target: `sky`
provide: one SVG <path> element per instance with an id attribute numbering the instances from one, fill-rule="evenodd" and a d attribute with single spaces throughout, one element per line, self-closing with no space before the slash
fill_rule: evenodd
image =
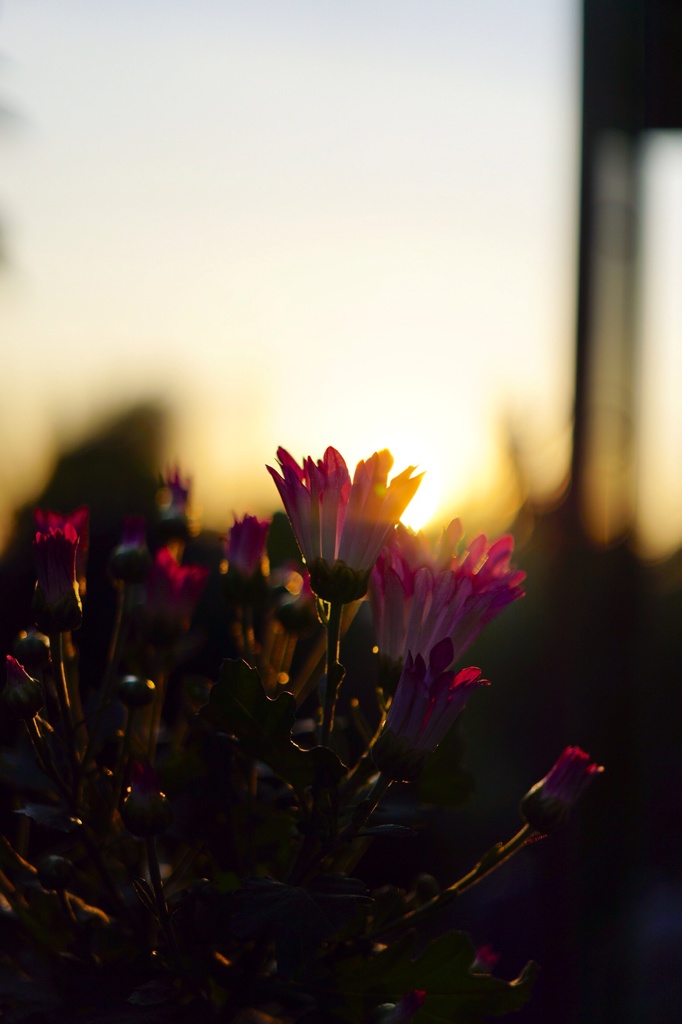
<path id="1" fill-rule="evenodd" d="M 273 510 L 277 497 L 265 468 L 282 444 L 298 457 L 336 446 L 350 463 L 390 446 L 399 470 L 410 462 L 427 471 L 413 525 L 477 504 L 502 523 L 511 508 L 504 486 L 509 425 L 522 445 L 533 490 L 550 495 L 566 475 L 571 397 L 578 159 L 579 15 L 577 0 L 327 0 L 98 0 L 5 0 L 0 9 L 0 100 L 10 114 L 0 135 L 0 216 L 5 224 L 9 262 L 0 280 L 0 325 L 4 373 L 0 379 L 0 490 L 6 505 L 27 499 L 44 481 L 60 444 L 75 440 L 96 420 L 137 399 L 163 397 L 175 412 L 167 455 L 191 472 L 207 524 L 226 528 L 234 512 Z"/>

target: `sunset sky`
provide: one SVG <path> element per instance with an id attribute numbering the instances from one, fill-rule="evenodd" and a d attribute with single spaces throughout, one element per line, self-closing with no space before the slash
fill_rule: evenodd
<path id="1" fill-rule="evenodd" d="M 496 482 L 505 475 L 505 429 L 511 424 L 524 449 L 532 486 L 541 494 L 555 489 L 566 472 L 571 391 L 578 151 L 579 5 L 575 0 L 294 0 L 184 0 L 60 0 L 5 0 L 0 11 L 0 99 L 11 115 L 1 137 L 0 212 L 6 225 L 9 264 L 0 283 L 4 373 L 0 379 L 0 426 L 4 439 L 0 478 L 5 502 L 25 500 L 45 479 L 60 443 L 78 438 L 92 421 L 138 398 L 163 397 L 176 416 L 168 455 L 192 472 L 206 522 L 225 527 L 234 511 L 270 511 L 277 494 L 263 468 L 281 443 L 299 457 L 335 444 L 350 463 L 388 445 L 400 470 L 409 461 L 428 471 L 414 523 L 478 502 L 494 510 Z"/>

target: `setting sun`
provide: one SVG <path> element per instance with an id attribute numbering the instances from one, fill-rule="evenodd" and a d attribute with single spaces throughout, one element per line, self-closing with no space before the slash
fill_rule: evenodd
<path id="1" fill-rule="evenodd" d="M 430 468 L 425 474 L 416 494 L 401 517 L 401 522 L 405 525 L 416 531 L 423 529 L 436 514 L 441 495 L 436 472 Z"/>

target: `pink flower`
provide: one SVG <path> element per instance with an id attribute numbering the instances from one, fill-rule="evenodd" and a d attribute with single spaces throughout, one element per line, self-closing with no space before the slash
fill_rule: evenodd
<path id="1" fill-rule="evenodd" d="M 45 532 L 36 532 L 34 540 L 34 553 L 37 577 L 37 582 L 33 605 L 36 623 L 40 629 L 47 633 L 76 629 L 81 623 L 82 611 L 76 576 L 76 553 L 79 541 L 76 531 L 71 523 L 66 523 L 63 528 L 50 526 Z"/>
<path id="2" fill-rule="evenodd" d="M 196 565 L 179 565 L 167 548 L 162 548 L 157 551 L 155 559 L 146 581 L 146 596 L 145 617 L 152 637 L 157 643 L 172 642 L 180 632 L 188 628 L 199 599 L 204 589 L 209 572 L 208 568 Z"/>
<path id="3" fill-rule="evenodd" d="M 260 521 L 257 517 L 247 514 L 240 521 L 235 515 L 234 524 L 229 533 L 225 546 L 225 553 L 230 569 L 236 571 L 245 579 L 250 579 L 261 569 L 265 551 L 265 544 L 270 524 L 269 520 Z"/>
<path id="4" fill-rule="evenodd" d="M 84 593 L 87 562 L 89 547 L 89 509 L 85 506 L 81 506 L 69 514 L 63 514 L 50 510 L 34 509 L 34 519 L 37 530 L 41 533 L 47 533 L 51 528 L 62 529 L 68 524 L 72 526 L 78 536 L 78 546 L 76 556 L 76 575 L 80 585 L 81 597 Z"/>
<path id="5" fill-rule="evenodd" d="M 358 462 L 352 482 L 345 462 L 335 448 L 329 447 L 321 460 L 316 463 L 309 456 L 300 467 L 286 450 L 279 448 L 277 455 L 282 474 L 268 466 L 282 499 L 303 557 L 311 574 L 312 589 L 326 600 L 337 598 L 347 601 L 363 596 L 366 590 L 366 579 L 390 530 L 397 522 L 417 490 L 422 475 L 413 477 L 414 467 L 410 467 L 387 483 L 394 459 L 387 450 L 375 453 L 367 460 Z M 336 593 L 344 571 L 360 578 L 348 578 L 341 583 L 342 596 Z"/>
<path id="6" fill-rule="evenodd" d="M 548 774 L 539 782 L 534 785 L 521 801 L 521 810 L 528 823 L 537 831 L 545 834 L 553 830 L 564 822 L 573 806 L 587 787 L 594 776 L 604 771 L 603 767 L 595 763 L 590 763 L 590 756 L 579 748 L 569 746 L 564 751 Z"/>
<path id="7" fill-rule="evenodd" d="M 457 673 L 449 669 L 453 659 L 452 641 L 446 637 L 430 651 L 428 667 L 420 653 L 414 658 L 408 654 L 382 733 L 374 747 L 373 756 L 378 768 L 390 778 L 407 781 L 417 778 L 426 757 L 441 741 L 463 709 L 472 691 L 488 682 L 480 677 L 480 669 L 473 667 L 466 668 Z"/>
<path id="8" fill-rule="evenodd" d="M 454 520 L 444 532 L 434 552 L 421 534 L 415 534 L 399 524 L 380 554 L 370 577 L 370 595 L 379 650 L 387 658 L 396 661 L 404 658 L 408 652 L 425 655 L 442 639 L 449 636 L 453 644 L 453 659 L 458 660 L 484 627 L 507 605 L 523 595 L 521 585 L 526 575 L 509 565 L 514 544 L 511 536 L 504 536 L 490 545 L 484 535 L 480 535 L 459 555 L 457 550 L 462 534 L 459 520 Z"/>

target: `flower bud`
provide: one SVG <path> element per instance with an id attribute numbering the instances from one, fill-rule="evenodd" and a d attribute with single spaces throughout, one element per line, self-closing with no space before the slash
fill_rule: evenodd
<path id="1" fill-rule="evenodd" d="M 143 765 L 136 762 L 132 767 L 130 789 L 121 809 L 121 815 L 124 825 L 133 835 L 141 838 L 154 836 L 163 833 L 172 821 L 172 809 L 170 803 L 164 794 L 159 791 L 156 774 L 148 764 Z"/>
<path id="2" fill-rule="evenodd" d="M 118 684 L 118 697 L 127 709 L 137 709 L 147 706 L 153 701 L 156 688 L 154 682 L 141 676 L 133 675 L 128 675 L 121 678 Z"/>
<path id="3" fill-rule="evenodd" d="M 14 647 L 14 654 L 18 661 L 29 671 L 35 671 L 46 667 L 50 659 L 50 647 L 48 637 L 31 625 L 27 630 L 20 632 L 15 640 Z"/>
<path id="4" fill-rule="evenodd" d="M 539 833 L 548 834 L 563 824 L 567 818 L 572 807 L 585 789 L 595 774 L 601 773 L 604 769 L 595 763 L 590 764 L 589 755 L 577 747 L 567 747 L 551 770 L 540 782 L 536 783 L 524 797 L 520 806 L 521 814 L 532 828 Z"/>
<path id="5" fill-rule="evenodd" d="M 44 690 L 40 681 L 31 677 L 16 659 L 9 655 L 5 658 L 7 671 L 5 686 L 0 696 L 3 705 L 12 716 L 21 719 L 32 719 L 44 705 Z"/>
<path id="6" fill-rule="evenodd" d="M 67 524 L 71 526 L 75 532 L 78 539 L 75 564 L 75 572 L 81 600 L 85 597 L 86 587 L 86 573 L 89 545 L 89 508 L 83 505 L 69 514 L 64 514 L 50 510 L 34 509 L 34 519 L 37 530 L 41 533 L 47 533 L 52 528 L 64 530 Z"/>
<path id="7" fill-rule="evenodd" d="M 167 545 L 175 541 L 186 542 L 190 535 L 190 518 L 188 512 L 190 489 L 191 482 L 189 478 L 182 478 L 178 466 L 173 469 L 169 469 L 164 476 L 158 498 L 159 506 L 158 535 L 162 544 Z"/>
<path id="8" fill-rule="evenodd" d="M 109 573 L 113 579 L 125 583 L 139 583 L 144 579 L 151 565 L 151 556 L 145 540 L 145 529 L 144 520 L 140 517 L 125 517 L 124 522 L 121 543 L 114 549 L 109 558 Z"/>
<path id="9" fill-rule="evenodd" d="M 34 551 L 37 575 L 37 582 L 33 600 L 33 610 L 36 624 L 44 633 L 64 632 L 78 628 L 81 624 L 82 610 L 76 573 L 76 554 L 79 538 L 72 524 L 67 522 L 63 528 L 51 527 L 45 532 L 36 532 L 34 540 Z"/>

